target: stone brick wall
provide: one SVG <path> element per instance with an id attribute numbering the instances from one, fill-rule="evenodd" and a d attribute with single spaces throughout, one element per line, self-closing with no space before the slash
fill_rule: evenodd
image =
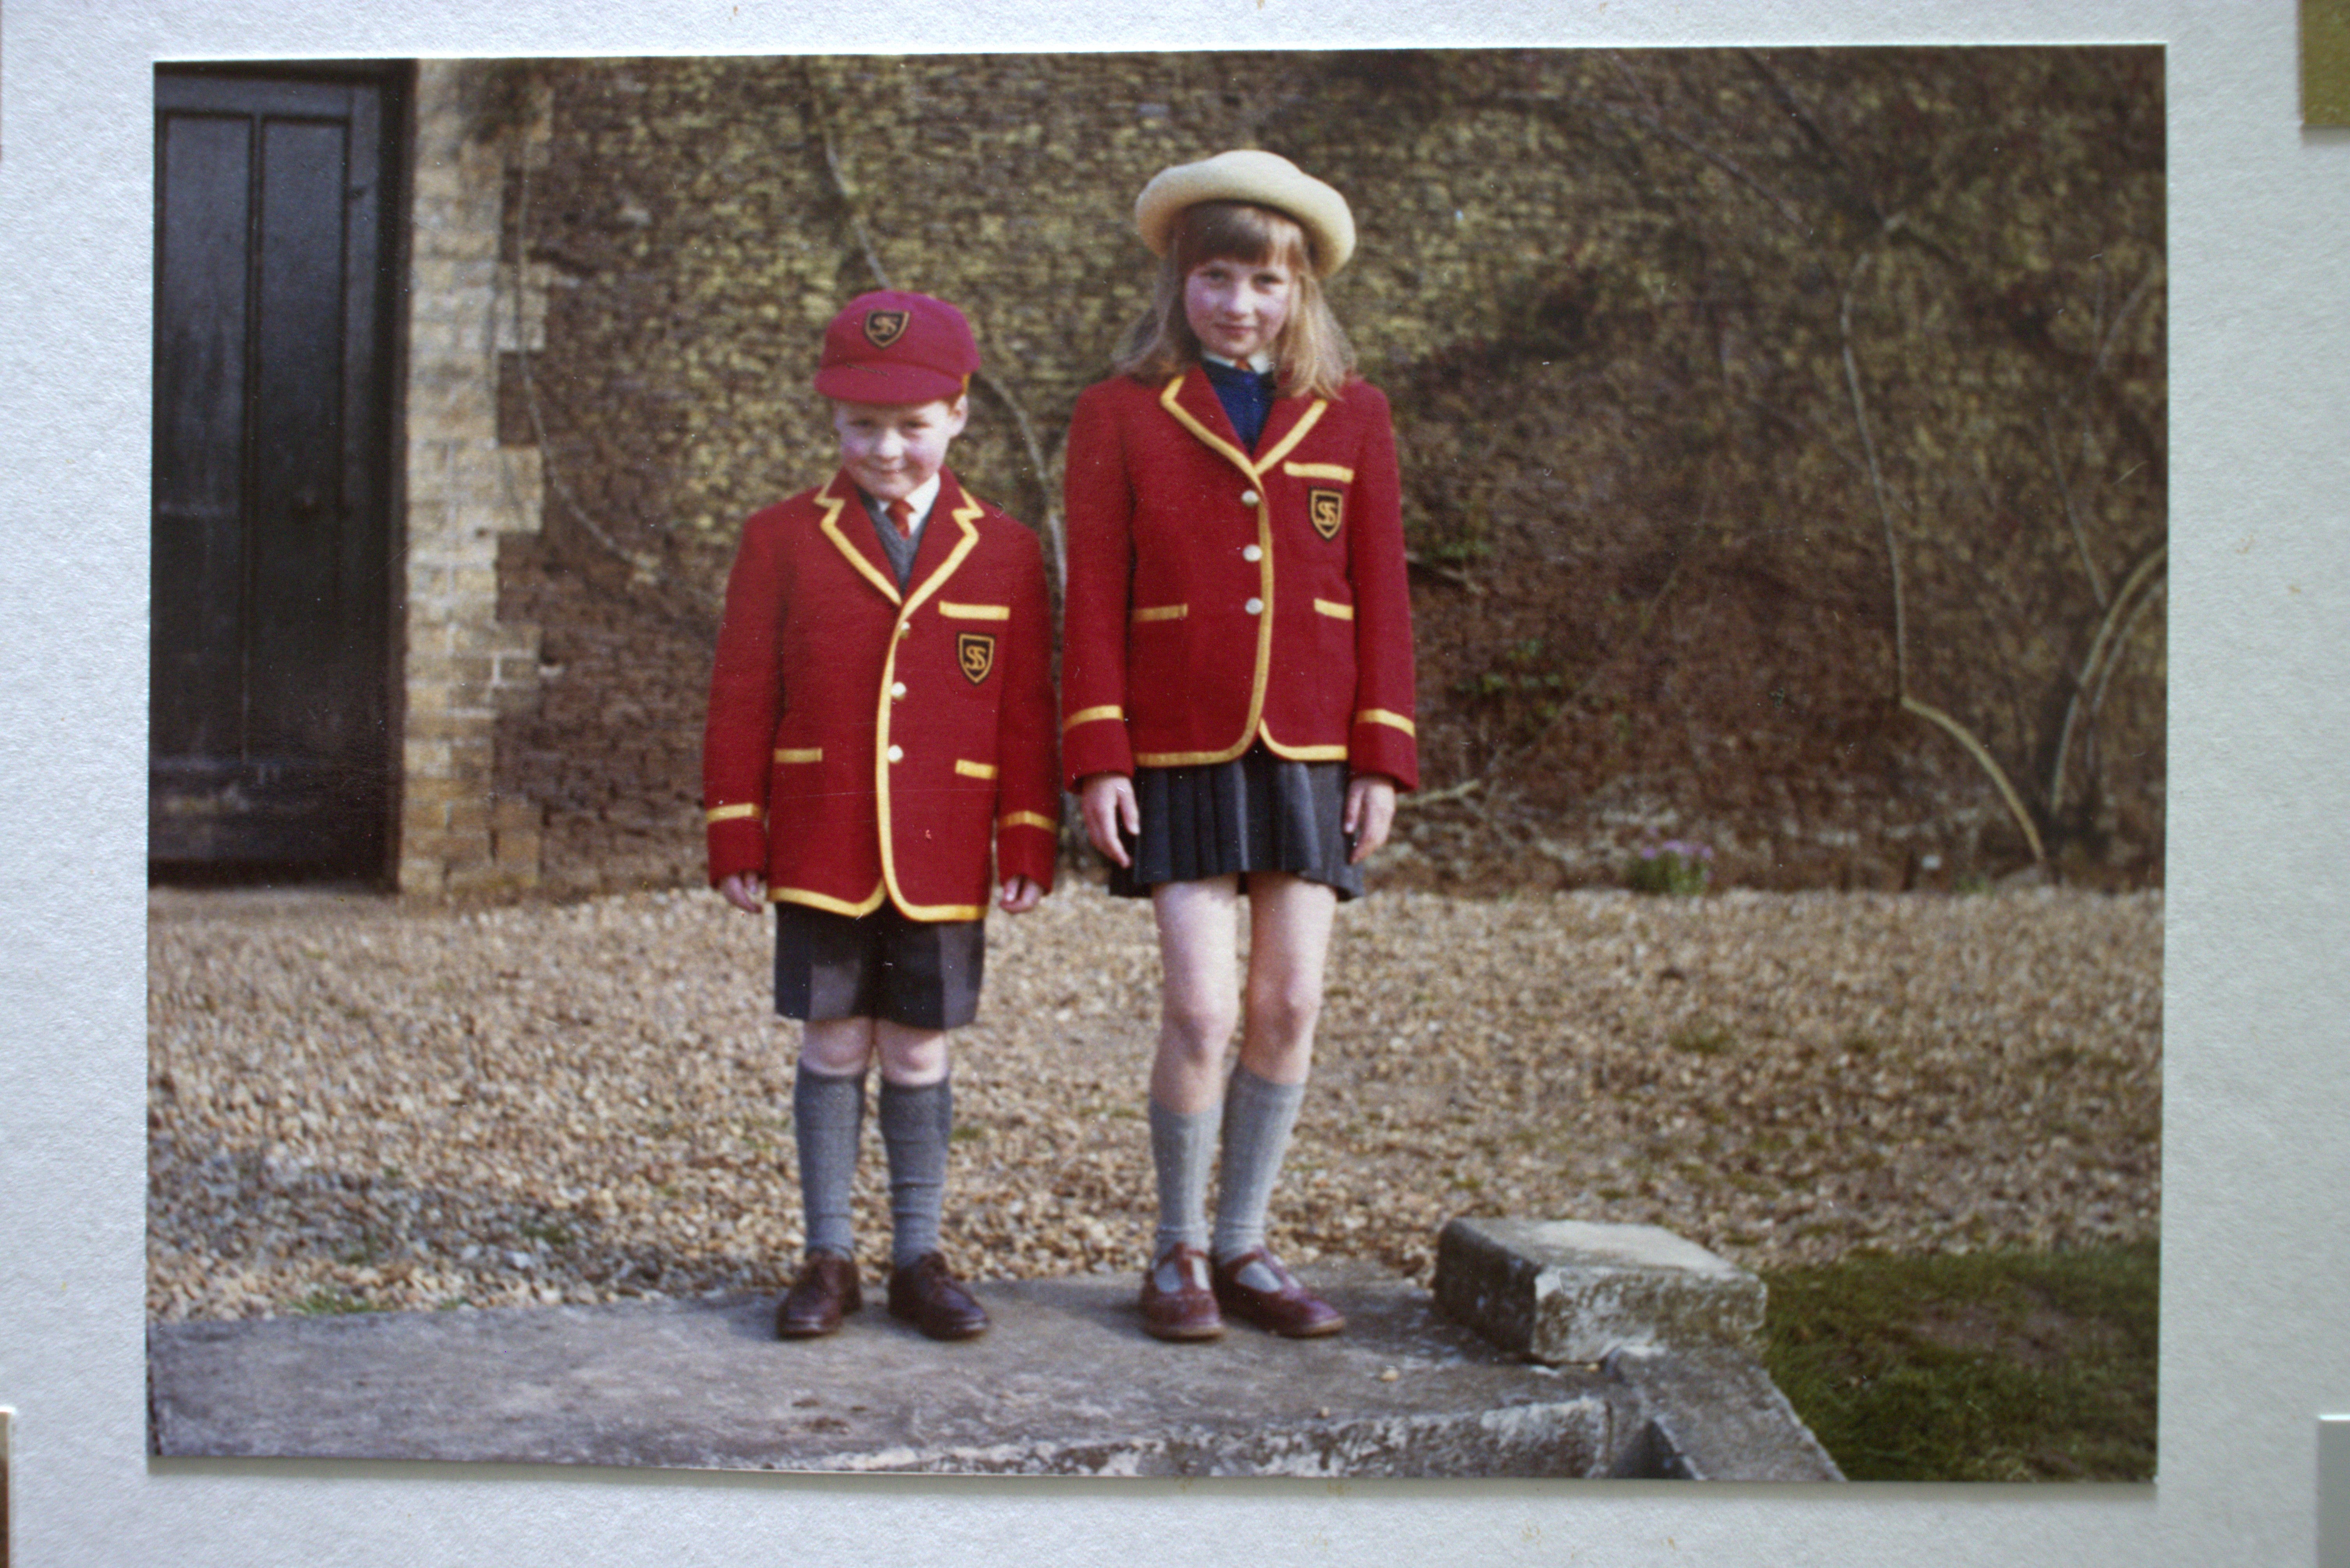
<path id="1" fill-rule="evenodd" d="M 546 345 L 508 363 L 509 423 L 544 449 L 545 529 L 505 535 L 497 584 L 507 617 L 543 628 L 541 698 L 497 728 L 497 787 L 545 807 L 545 884 L 577 892 L 699 877 L 698 741 L 720 590 L 743 516 L 826 476 L 835 441 L 809 381 L 824 322 L 880 275 L 962 305 L 989 368 L 952 458 L 962 479 L 1055 540 L 1068 410 L 1149 296 L 1149 260 L 1128 218 L 1136 190 L 1161 165 L 1237 145 L 1283 151 L 1348 193 L 1362 240 L 1331 301 L 1395 411 L 1412 572 L 1423 782 L 1384 866 L 1446 886 L 1613 881 L 1636 848 L 1668 835 L 1708 842 L 1721 879 L 1767 887 L 1973 884 L 2034 855 L 1976 755 L 1998 759 L 2066 876 L 2159 881 L 2165 745 L 2159 550 L 2166 525 L 2162 74 L 2158 49 L 1605 50 L 558 60 L 519 67 L 494 100 L 543 157 L 509 171 L 509 243 L 546 283 Z M 1981 741 L 1976 753 L 1918 714 L 1929 705 Z"/>
<path id="2" fill-rule="evenodd" d="M 403 892 L 441 893 L 535 887 L 540 871 L 541 809 L 526 798 L 496 792 L 494 749 L 499 717 L 536 706 L 540 639 L 537 626 L 497 619 L 498 538 L 539 530 L 541 476 L 538 451 L 498 421 L 499 357 L 538 346 L 544 336 L 544 287 L 502 254 L 507 170 L 514 159 L 545 155 L 545 105 L 495 62 L 422 62 L 416 88 L 408 368 L 403 649 L 405 693 L 398 885 Z"/>

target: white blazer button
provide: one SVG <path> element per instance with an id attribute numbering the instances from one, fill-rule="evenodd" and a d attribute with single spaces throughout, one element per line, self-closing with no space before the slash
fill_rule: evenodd
<path id="1" fill-rule="evenodd" d="M 893 683 L 890 689 L 890 694 L 893 700 L 901 700 L 907 695 L 907 686 L 901 681 Z"/>
<path id="2" fill-rule="evenodd" d="M 898 627 L 896 635 L 901 639 L 909 634 L 910 630 L 910 623 L 901 622 Z"/>
<path id="3" fill-rule="evenodd" d="M 1256 616 L 1262 614 L 1263 607 L 1263 603 L 1261 598 L 1252 597 L 1245 602 L 1243 608 L 1249 616 Z"/>
<path id="4" fill-rule="evenodd" d="M 887 756 L 889 761 L 893 763 L 902 761 L 904 753 L 900 746 L 893 744 L 888 750 Z"/>
<path id="5" fill-rule="evenodd" d="M 1244 561 L 1254 563 L 1262 560 L 1263 551 L 1259 545 L 1252 544 L 1245 546 L 1242 552 Z"/>
<path id="6" fill-rule="evenodd" d="M 1259 493 L 1252 489 L 1243 493 L 1240 498 L 1241 504 L 1246 506 L 1255 506 L 1260 501 Z"/>

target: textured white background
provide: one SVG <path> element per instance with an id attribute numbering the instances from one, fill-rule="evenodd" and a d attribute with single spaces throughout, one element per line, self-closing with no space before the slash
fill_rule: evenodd
<path id="1" fill-rule="evenodd" d="M 1855 0 L 1807 5 L 1518 0 L 1412 7 L 1382 0 L 1173 0 L 1136 17 L 1131 0 L 584 5 L 567 0 L 459 5 L 309 0 L 237 7 L 181 0 L 9 0 L 0 14 L 0 1402 L 17 1407 L 14 1517 L 18 1563 L 757 1563 L 779 1559 L 1028 1566 L 1125 1558 L 1228 1563 L 2309 1564 L 2314 1557 L 2315 1416 L 2350 1400 L 2350 1005 L 2343 733 L 2350 715 L 2350 132 L 2299 129 L 2292 4 L 1978 4 Z M 2170 45 L 2172 414 L 2171 780 L 2161 1473 L 2154 1488 L 1679 1488 L 1659 1484 L 1180 1484 L 805 1479 L 384 1465 L 150 1462 L 142 1452 L 143 719 L 152 60 L 167 57 L 1637 43 L 2162 41 Z"/>

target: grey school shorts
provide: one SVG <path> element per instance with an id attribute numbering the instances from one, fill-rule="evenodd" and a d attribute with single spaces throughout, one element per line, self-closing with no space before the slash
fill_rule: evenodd
<path id="1" fill-rule="evenodd" d="M 974 1019 L 983 979 L 984 950 L 983 920 L 932 922 L 910 920 L 888 901 L 864 917 L 850 917 L 788 902 L 777 902 L 775 983 L 775 1010 L 779 1016 L 817 1023 L 871 1016 L 914 1029 L 941 1030 L 958 1028 Z"/>

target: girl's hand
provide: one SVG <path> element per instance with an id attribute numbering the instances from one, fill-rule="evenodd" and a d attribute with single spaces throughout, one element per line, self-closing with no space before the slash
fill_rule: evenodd
<path id="1" fill-rule="evenodd" d="M 1118 832 L 1122 826 L 1125 836 L 1139 836 L 1139 811 L 1130 778 L 1120 774 L 1104 773 L 1087 775 L 1080 784 L 1082 811 L 1089 840 L 1096 848 L 1121 867 L 1131 867 L 1131 860 Z"/>
<path id="2" fill-rule="evenodd" d="M 1023 875 L 1016 875 L 1003 883 L 1000 893 L 1000 907 L 1009 913 L 1019 914 L 1034 909 L 1044 896 L 1042 888 L 1033 880 Z"/>
<path id="3" fill-rule="evenodd" d="M 1388 839 L 1396 808 L 1397 792 L 1394 781 L 1383 774 L 1362 774 L 1350 780 L 1342 825 L 1354 842 L 1348 863 L 1360 864 Z"/>
<path id="4" fill-rule="evenodd" d="M 743 872 L 732 875 L 720 881 L 719 891 L 731 904 L 747 913 L 759 914 L 765 909 L 764 875 L 754 872 Z"/>

